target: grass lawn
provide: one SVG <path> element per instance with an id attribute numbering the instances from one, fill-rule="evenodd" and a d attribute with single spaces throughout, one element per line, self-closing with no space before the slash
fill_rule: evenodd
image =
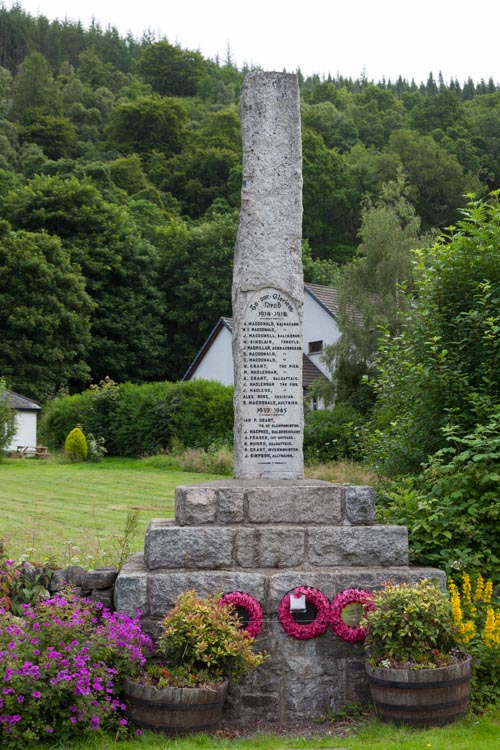
<path id="1" fill-rule="evenodd" d="M 428 748 L 435 750 L 497 750 L 500 746 L 500 711 L 483 716 L 471 717 L 458 721 L 447 727 L 421 730 L 397 727 L 371 720 L 362 725 L 353 724 L 347 731 L 346 736 L 341 736 L 332 729 L 331 735 L 323 735 L 313 739 L 282 737 L 267 735 L 255 735 L 251 738 L 241 739 L 201 735 L 175 739 L 153 734 L 148 732 L 132 740 L 121 742 L 96 737 L 77 744 L 72 743 L 71 750 L 171 750 L 246 750 L 282 750 L 296 748 L 305 749 L 344 750 L 424 750 Z"/>
<path id="2" fill-rule="evenodd" d="M 128 511 L 138 511 L 137 527 L 131 538 L 130 552 L 142 550 L 146 526 L 152 517 L 173 517 L 175 488 L 179 484 L 191 484 L 222 478 L 218 475 L 182 472 L 170 469 L 167 457 L 154 457 L 150 459 L 105 459 L 99 463 L 63 463 L 50 460 L 24 459 L 10 459 L 0 463 L 0 539 L 8 556 L 17 559 L 25 553 L 33 561 L 42 561 L 48 557 L 58 564 L 81 564 L 85 567 L 116 563 L 123 543 Z"/>

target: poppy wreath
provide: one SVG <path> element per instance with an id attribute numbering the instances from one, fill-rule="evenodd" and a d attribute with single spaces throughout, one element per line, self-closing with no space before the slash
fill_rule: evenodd
<path id="1" fill-rule="evenodd" d="M 307 586 L 298 586 L 286 594 L 281 600 L 278 609 L 278 618 L 280 623 L 286 634 L 297 639 L 302 640 L 313 638 L 322 634 L 326 629 L 330 620 L 330 602 L 323 593 L 315 588 Z M 316 609 L 316 617 L 311 623 L 300 623 L 295 620 L 290 609 L 290 601 L 293 596 L 298 597 L 303 595 Z"/>
<path id="2" fill-rule="evenodd" d="M 372 594 L 363 590 L 354 588 L 350 588 L 342 591 L 334 598 L 330 608 L 330 623 L 335 634 L 343 640 L 349 643 L 361 642 L 365 640 L 366 634 L 366 628 L 357 626 L 356 627 L 348 625 L 342 618 L 342 613 L 345 607 L 351 604 L 356 603 L 363 606 L 365 612 L 374 608 L 372 601 Z"/>
<path id="3" fill-rule="evenodd" d="M 224 594 L 219 601 L 219 605 L 230 604 L 236 609 L 245 609 L 247 622 L 242 628 L 248 635 L 254 638 L 261 632 L 263 619 L 263 612 L 262 607 L 259 601 L 247 593 L 237 591 Z"/>

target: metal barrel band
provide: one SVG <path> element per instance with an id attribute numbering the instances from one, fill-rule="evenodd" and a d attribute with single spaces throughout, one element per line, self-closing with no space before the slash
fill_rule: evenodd
<path id="1" fill-rule="evenodd" d="M 368 675 L 369 683 L 389 688 L 422 689 L 429 689 L 455 686 L 469 682 L 469 674 L 450 680 L 437 681 L 433 682 L 406 682 L 385 680 Z"/>
<path id="2" fill-rule="evenodd" d="M 468 702 L 468 695 L 462 699 L 446 702 L 426 704 L 422 705 L 394 704 L 382 703 L 378 701 L 374 700 L 373 703 L 376 709 L 379 708 L 383 710 L 388 710 L 396 712 L 408 712 L 409 710 L 412 712 L 425 712 L 434 711 L 443 708 L 461 707 Z"/>
<path id="3" fill-rule="evenodd" d="M 182 711 L 208 711 L 220 706 L 224 703 L 225 698 L 209 703 L 192 704 L 172 703 L 160 703 L 142 699 L 134 696 L 133 703 L 148 708 L 155 708 L 167 711 L 175 712 Z"/>

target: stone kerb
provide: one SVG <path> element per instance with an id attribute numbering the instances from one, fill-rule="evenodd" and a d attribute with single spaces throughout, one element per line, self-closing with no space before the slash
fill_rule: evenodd
<path id="1" fill-rule="evenodd" d="M 336 485 L 318 480 L 298 480 L 294 483 L 283 481 L 226 480 L 194 485 L 177 486 L 175 507 L 176 521 L 180 526 L 277 524 L 338 525 L 373 525 L 375 518 L 375 500 L 373 487 Z"/>

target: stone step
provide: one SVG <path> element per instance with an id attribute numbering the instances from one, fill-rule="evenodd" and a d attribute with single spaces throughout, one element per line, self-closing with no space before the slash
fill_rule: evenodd
<path id="1" fill-rule="evenodd" d="M 394 583 L 431 578 L 438 581 L 442 588 L 446 589 L 446 577 L 444 572 L 436 569 L 401 566 L 382 567 L 373 565 L 349 568 L 335 566 L 310 569 L 292 569 L 282 570 L 259 568 L 244 570 L 194 570 L 160 569 L 151 572 L 146 565 L 143 554 L 139 553 L 130 558 L 121 570 L 115 586 L 115 607 L 133 617 L 139 608 L 147 620 L 160 620 L 173 605 L 178 595 L 184 591 L 193 589 L 203 596 L 220 592 L 244 591 L 259 600 L 265 612 L 270 616 L 275 616 L 282 597 L 289 591 L 299 585 L 311 586 L 320 590 L 330 600 L 341 591 L 348 588 L 359 588 L 371 591 L 382 587 L 385 581 L 390 580 Z"/>
<path id="2" fill-rule="evenodd" d="M 368 486 L 348 486 L 316 480 L 299 480 L 292 482 L 274 480 L 221 480 L 195 485 L 185 485 L 176 487 L 176 521 L 181 526 L 241 524 L 273 524 L 286 523 L 316 525 L 369 525 L 375 522 L 375 496 L 373 488 Z"/>
<path id="3" fill-rule="evenodd" d="M 327 566 L 380 566 L 408 566 L 408 537 L 406 527 L 382 525 L 364 526 L 307 526 L 293 525 L 239 526 L 179 526 L 169 519 L 152 519 L 146 532 L 144 554 L 147 567 L 152 570 L 160 568 L 187 568 L 193 570 L 236 568 L 311 568 Z"/>

